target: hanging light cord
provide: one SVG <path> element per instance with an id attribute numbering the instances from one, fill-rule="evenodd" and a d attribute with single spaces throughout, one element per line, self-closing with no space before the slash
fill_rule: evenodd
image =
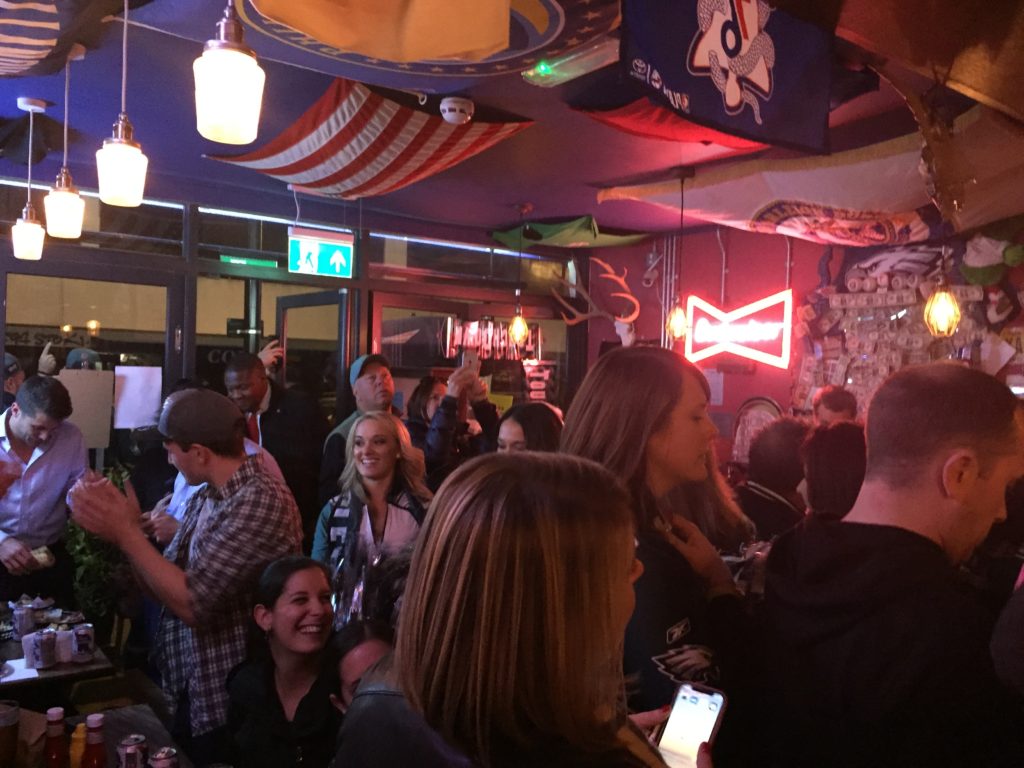
<path id="1" fill-rule="evenodd" d="M 26 192 L 26 208 L 31 207 L 32 171 L 33 147 L 34 119 L 34 111 L 29 109 L 29 130 L 28 161 L 27 187 Z"/>
<path id="2" fill-rule="evenodd" d="M 128 49 L 127 38 L 128 40 L 127 31 L 129 7 L 129 0 L 124 0 L 123 34 L 122 37 L 122 73 L 121 96 L 121 113 L 126 113 L 126 96 L 127 74 L 127 53 Z"/>
<path id="3" fill-rule="evenodd" d="M 64 112 L 63 139 L 63 156 L 62 167 L 66 168 L 68 161 L 68 136 L 69 114 L 69 108 L 68 104 L 69 98 L 70 70 L 70 59 L 67 60 L 65 68 Z"/>

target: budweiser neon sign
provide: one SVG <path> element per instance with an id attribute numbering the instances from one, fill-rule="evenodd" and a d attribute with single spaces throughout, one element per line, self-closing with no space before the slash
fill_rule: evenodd
<path id="1" fill-rule="evenodd" d="M 724 311 L 696 296 L 689 296 L 687 302 L 687 319 L 690 330 L 685 342 L 685 358 L 695 363 L 726 352 L 784 369 L 789 367 L 791 350 L 792 304 L 792 291 L 788 289 L 729 312 Z"/>

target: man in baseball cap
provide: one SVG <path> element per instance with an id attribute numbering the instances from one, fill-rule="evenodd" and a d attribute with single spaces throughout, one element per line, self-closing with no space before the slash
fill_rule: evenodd
<path id="1" fill-rule="evenodd" d="M 349 371 L 349 381 L 356 401 L 356 410 L 330 432 L 325 442 L 320 471 L 320 505 L 325 504 L 338 490 L 338 480 L 344 467 L 347 441 L 353 425 L 358 418 L 367 412 L 392 410 L 396 416 L 401 414 L 392 408 L 395 388 L 388 360 L 381 354 L 369 354 L 358 357 L 351 365 Z"/>
<path id="2" fill-rule="evenodd" d="M 3 411 L 10 407 L 15 401 L 17 392 L 21 385 L 25 379 L 25 374 L 17 357 L 10 353 L 4 353 L 4 381 L 2 399 Z"/>
<path id="3" fill-rule="evenodd" d="M 173 735 L 199 765 L 228 760 L 226 679 L 230 670 L 246 658 L 246 641 L 253 587 L 263 569 L 273 560 L 301 552 L 302 531 L 298 510 L 288 487 L 265 470 L 259 456 L 247 456 L 243 447 L 244 419 L 240 410 L 226 397 L 207 389 L 186 389 L 171 394 L 165 402 L 156 429 L 167 449 L 168 459 L 192 485 L 207 484 L 190 498 L 177 532 L 162 555 L 143 533 L 137 500 L 126 498 L 110 482 L 96 477 L 80 480 L 70 493 L 73 520 L 121 549 L 144 585 L 164 606 L 157 642 L 163 650 L 162 686 L 168 698 L 179 710 Z"/>

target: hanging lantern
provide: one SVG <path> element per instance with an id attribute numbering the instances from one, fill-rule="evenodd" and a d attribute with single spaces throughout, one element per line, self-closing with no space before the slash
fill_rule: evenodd
<path id="1" fill-rule="evenodd" d="M 41 260 L 45 231 L 37 218 L 31 201 L 33 140 L 34 132 L 34 113 L 45 111 L 45 101 L 21 96 L 18 100 L 18 107 L 29 114 L 29 133 L 26 202 L 20 217 L 13 226 L 11 234 L 14 254 L 15 258 L 23 260 Z"/>
<path id="2" fill-rule="evenodd" d="M 958 301 L 950 290 L 945 275 L 941 275 L 935 289 L 924 307 L 924 321 L 930 333 L 937 338 L 949 338 L 955 333 L 961 318 L 961 312 Z"/>
<path id="3" fill-rule="evenodd" d="M 84 219 L 85 204 L 73 182 L 67 163 L 68 140 L 70 72 L 70 60 L 77 52 L 73 50 L 69 56 L 65 66 L 63 162 L 54 185 L 44 199 L 46 230 L 51 237 L 74 239 L 80 238 Z"/>
<path id="4" fill-rule="evenodd" d="M 238 145 L 252 143 L 257 137 L 265 79 L 265 73 L 258 64 L 254 52 L 244 44 L 242 26 L 238 19 L 233 3 L 229 0 L 222 19 L 217 23 L 217 37 L 205 44 L 203 54 L 193 62 L 195 86 L 197 129 L 201 136 L 215 142 Z"/>
<path id="5" fill-rule="evenodd" d="M 142 202 L 149 159 L 142 153 L 140 144 L 134 141 L 132 125 L 126 112 L 127 55 L 128 0 L 124 0 L 124 9 L 122 47 L 122 74 L 121 111 L 113 127 L 113 136 L 104 140 L 102 148 L 96 152 L 99 194 L 100 200 L 106 204 L 124 207 L 138 207 Z"/>
<path id="6" fill-rule="evenodd" d="M 511 341 L 518 346 L 521 346 L 527 339 L 529 335 L 529 327 L 519 309 L 509 325 L 508 334 Z"/>
<path id="7" fill-rule="evenodd" d="M 678 341 L 686 336 L 688 330 L 685 309 L 677 301 L 668 314 L 666 322 L 666 331 L 673 340 Z"/>

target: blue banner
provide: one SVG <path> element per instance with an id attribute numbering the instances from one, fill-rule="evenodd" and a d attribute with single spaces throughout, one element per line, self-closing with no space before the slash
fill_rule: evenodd
<path id="1" fill-rule="evenodd" d="M 688 119 L 746 139 L 816 152 L 826 152 L 833 33 L 770 8 L 764 0 L 624 0 L 622 65 L 631 78 L 640 83 L 649 96 Z"/>

